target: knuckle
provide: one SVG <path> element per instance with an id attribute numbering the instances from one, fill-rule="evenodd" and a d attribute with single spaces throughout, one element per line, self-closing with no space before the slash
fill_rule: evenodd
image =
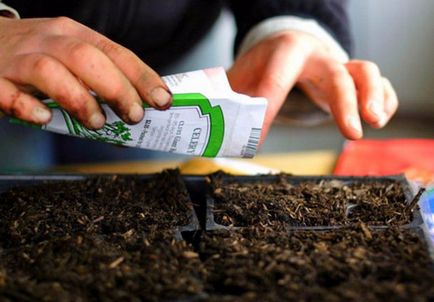
<path id="1" fill-rule="evenodd" d="M 33 69 L 35 73 L 45 75 L 50 75 L 53 73 L 57 66 L 57 64 L 55 60 L 47 56 L 37 56 L 34 58 L 33 65 Z"/>
<path id="2" fill-rule="evenodd" d="M 96 44 L 97 48 L 98 48 L 103 52 L 107 54 L 110 54 L 117 55 L 125 53 L 125 52 L 124 48 L 120 45 L 116 43 L 106 39 L 100 39 Z"/>
<path id="3" fill-rule="evenodd" d="M 338 67 L 334 67 L 330 70 L 329 74 L 330 76 L 330 80 L 333 86 L 337 86 L 341 84 L 343 80 L 344 80 L 348 77 L 348 73 L 347 72 L 344 68 Z"/>
<path id="4" fill-rule="evenodd" d="M 359 63 L 359 69 L 363 72 L 369 74 L 379 74 L 380 72 L 379 68 L 375 63 L 367 61 L 366 61 Z"/>
<path id="5" fill-rule="evenodd" d="M 121 84 L 117 83 L 113 83 L 112 85 L 107 86 L 106 90 L 104 94 L 105 98 L 110 101 L 116 101 L 120 100 L 123 96 L 127 95 L 126 90 Z"/>
<path id="6" fill-rule="evenodd" d="M 73 98 L 75 99 L 70 99 L 70 100 L 67 105 L 68 111 L 72 114 L 76 116 L 81 116 L 85 115 L 86 111 L 86 102 L 84 98 Z"/>
<path id="7" fill-rule="evenodd" d="M 138 77 L 136 81 L 136 82 L 145 87 L 146 87 L 150 86 L 151 80 L 152 77 L 150 76 L 148 72 L 141 70 L 139 70 L 138 73 Z"/>
<path id="8" fill-rule="evenodd" d="M 18 90 L 14 91 L 10 91 L 10 89 L 8 89 L 7 81 L 1 77 L 0 78 L 0 110 L 6 114 L 10 114 L 11 104 L 13 104 L 19 96 L 19 92 Z"/>
<path id="9" fill-rule="evenodd" d="M 22 115 L 24 109 L 23 102 L 23 97 L 22 99 L 23 94 L 21 91 L 17 90 L 15 92 L 11 94 L 10 99 L 8 103 L 9 103 L 7 110 L 8 111 L 7 113 L 12 115 L 14 116 L 18 116 Z"/>
<path id="10" fill-rule="evenodd" d="M 73 62 L 77 63 L 82 61 L 88 59 L 89 55 L 91 51 L 91 46 L 85 43 L 77 41 L 73 41 L 75 42 L 71 42 L 69 46 L 68 44 L 67 50 L 68 54 Z"/>
<path id="11" fill-rule="evenodd" d="M 273 74 L 265 80 L 264 80 L 263 84 L 271 89 L 275 89 L 282 92 L 288 89 L 286 85 L 285 86 L 285 81 L 280 74 Z"/>
<path id="12" fill-rule="evenodd" d="M 340 69 L 337 69 L 332 72 L 329 85 L 331 91 L 335 97 L 340 97 L 344 94 L 348 93 L 350 91 L 355 91 L 355 85 L 348 73 L 344 70 Z"/>
<path id="13" fill-rule="evenodd" d="M 330 76 L 333 78 L 340 78 L 347 75 L 346 69 L 339 65 L 337 65 L 330 68 Z"/>
<path id="14" fill-rule="evenodd" d="M 299 42 L 300 40 L 297 36 L 291 33 L 286 33 L 278 36 L 279 40 L 280 41 L 276 41 L 276 43 L 280 43 L 283 42 L 289 44 L 289 45 L 292 44 Z"/>
<path id="15" fill-rule="evenodd" d="M 164 85 L 161 80 L 159 76 L 156 72 L 149 68 L 146 67 L 148 66 L 144 64 L 142 65 L 137 65 L 135 72 L 137 74 L 137 78 L 132 80 L 137 83 L 138 83 L 150 91 L 151 90 L 155 87 L 157 86 Z"/>
<path id="16" fill-rule="evenodd" d="M 51 19 L 48 23 L 48 26 L 52 29 L 53 29 L 59 32 L 63 32 L 67 31 L 72 28 L 76 26 L 77 22 L 72 19 L 68 17 L 62 16 Z"/>

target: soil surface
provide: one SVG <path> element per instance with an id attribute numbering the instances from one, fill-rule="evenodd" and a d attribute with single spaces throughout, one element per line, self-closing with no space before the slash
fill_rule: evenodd
<path id="1" fill-rule="evenodd" d="M 411 222 L 413 216 L 401 184 L 395 180 L 377 181 L 357 181 L 350 183 L 337 180 L 322 180 L 318 182 L 309 181 L 296 184 L 291 181 L 291 177 L 287 175 L 280 175 L 272 181 L 268 180 L 261 182 L 239 183 L 236 177 L 230 177 L 220 174 L 216 174 L 211 177 L 212 194 L 215 200 L 213 211 L 215 222 L 222 225 L 229 226 L 244 227 L 254 225 L 270 226 L 276 229 L 292 226 L 327 226 L 350 225 L 359 222 L 363 222 L 369 225 L 403 225 Z"/>
<path id="2" fill-rule="evenodd" d="M 207 292 L 211 294 L 210 300 L 219 301 L 390 301 L 427 301 L 434 298 L 434 272 L 432 263 L 423 240 L 412 231 L 393 229 L 382 231 L 372 231 L 365 224 L 354 228 L 320 232 L 304 231 L 295 231 L 288 233 L 275 232 L 268 229 L 250 228 L 206 234 L 200 246 L 200 254 L 208 271 L 208 279 L 205 285 Z"/>
<path id="3" fill-rule="evenodd" d="M 238 183 L 223 183 L 221 178 L 214 178 L 211 184 L 214 196 L 217 200 L 214 214 L 218 223 L 243 227 L 228 230 L 185 232 L 182 240 L 174 230 L 191 223 L 192 203 L 178 170 L 170 170 L 146 179 L 133 176 L 104 176 L 81 181 L 54 183 L 12 189 L 0 195 L 0 301 L 242 301 L 387 301 L 391 299 L 402 301 L 434 301 L 434 269 L 426 244 L 418 228 L 403 229 L 396 226 L 411 221 L 412 205 L 407 205 L 401 184 L 392 181 L 385 183 L 376 182 L 347 184 L 339 181 L 308 182 L 297 185 L 291 184 L 287 176 L 282 175 L 273 183 L 242 184 Z M 342 225 L 341 229 L 322 231 L 288 230 L 288 225 Z M 374 230 L 370 225 L 388 224 L 387 230 Z"/>
<path id="4" fill-rule="evenodd" d="M 139 236 L 131 236 L 126 239 L 121 236 L 117 236 L 101 238 L 96 236 L 86 235 L 68 236 L 39 242 L 33 245 L 24 245 L 17 248 L 1 251 L 0 270 L 0 301 L 143 301 L 172 301 L 180 299 L 193 297 L 203 291 L 203 284 L 201 280 L 201 268 L 202 264 L 190 245 L 183 241 L 175 241 L 172 234 L 165 235 L 160 233 L 155 238 L 145 239 Z"/>
<path id="5" fill-rule="evenodd" d="M 36 243 L 53 238 L 86 234 L 110 235 L 116 233 L 122 234 L 132 232 L 143 235 L 154 230 L 167 230 L 188 224 L 192 207 L 188 193 L 176 170 L 170 170 L 146 180 L 133 176 L 106 176 L 91 178 L 87 180 L 56 183 L 13 189 L 0 195 L 0 235 L 2 239 L 0 246 L 7 247 L 20 246 L 27 243 Z"/>
<path id="6" fill-rule="evenodd" d="M 93 178 L 83 181 L 55 183 L 25 188 L 16 188 L 0 195 L 0 296 L 2 301 L 134 301 L 145 300 L 150 301 L 171 300 L 191 296 L 202 291 L 199 275 L 201 262 L 186 241 L 175 241 L 174 236 L 175 227 L 189 224 L 192 207 L 188 194 L 178 172 L 174 170 L 165 172 L 147 180 L 136 177 L 115 176 Z"/>

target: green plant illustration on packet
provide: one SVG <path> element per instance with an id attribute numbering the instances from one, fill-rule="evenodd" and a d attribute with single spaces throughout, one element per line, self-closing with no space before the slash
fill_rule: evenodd
<path id="1" fill-rule="evenodd" d="M 85 138 L 92 139 L 104 142 L 117 144 L 124 145 L 128 142 L 133 140 L 131 136 L 131 129 L 122 121 L 118 121 L 111 123 L 106 123 L 102 129 L 96 130 L 92 130 L 87 128 L 75 119 L 70 116 L 67 112 L 61 109 L 57 106 L 61 112 L 64 118 L 66 124 L 68 128 L 69 134 Z M 52 103 L 53 105 L 57 105 L 56 103 Z M 52 108 L 54 106 L 49 106 Z"/>
<path id="2" fill-rule="evenodd" d="M 203 118 L 205 117 L 206 124 L 201 127 L 196 127 L 192 132 L 192 138 L 187 151 L 191 153 L 197 147 L 195 138 L 198 139 L 204 128 L 209 134 L 204 149 L 201 155 L 208 157 L 215 157 L 220 149 L 223 142 L 224 130 L 224 120 L 222 111 L 220 106 L 212 107 L 208 99 L 200 94 L 190 93 L 192 94 L 174 94 L 171 109 L 166 114 L 169 118 L 168 120 L 172 125 L 177 127 L 177 136 L 172 133 L 164 135 L 172 142 L 169 150 L 164 149 L 164 151 L 175 152 L 176 142 L 181 139 L 180 132 L 181 126 L 185 125 L 185 121 L 175 121 L 173 117 L 180 117 L 182 113 L 190 118 L 195 112 Z M 104 142 L 130 146 L 141 147 L 146 139 L 151 140 L 153 136 L 148 134 L 153 120 L 148 116 L 161 112 L 150 107 L 144 103 L 145 113 L 145 117 L 143 121 L 136 125 L 128 125 L 117 117 L 100 98 L 100 103 L 104 108 L 107 116 L 107 121 L 103 128 L 98 130 L 91 130 L 87 128 L 71 116 L 56 103 L 52 102 L 46 103 L 49 107 L 61 113 L 68 130 L 69 135 L 92 139 Z M 42 129 L 55 131 L 59 128 L 49 124 L 46 126 L 42 126 Z M 138 136 L 136 135 L 138 129 L 142 130 Z M 164 138 L 160 137 L 155 140 L 161 140 Z M 113 118 L 116 121 L 110 122 Z"/>
<path id="3" fill-rule="evenodd" d="M 255 155 L 261 132 L 266 106 L 266 100 L 262 98 L 252 98 L 233 92 L 230 87 L 223 69 L 217 68 L 174 75 L 163 78 L 173 93 L 173 102 L 170 108 L 163 111 L 152 108 L 144 104 L 145 115 L 142 121 L 134 125 L 128 125 L 121 120 L 102 99 L 97 97 L 106 116 L 106 123 L 102 129 L 96 130 L 87 129 L 54 101 L 49 99 L 43 102 L 52 110 L 52 120 L 46 125 L 39 127 L 44 130 L 115 144 L 152 150 L 206 157 L 251 157 Z M 24 124 L 20 120 L 13 119 L 13 122 Z"/>
<path id="4" fill-rule="evenodd" d="M 92 130 L 88 129 L 74 119 L 72 119 L 68 116 L 71 121 L 74 135 L 82 137 L 96 140 L 104 142 L 117 144 L 121 145 L 125 145 L 128 141 L 132 141 L 131 134 L 131 129 L 127 127 L 123 121 L 119 121 L 111 123 L 106 123 L 102 129 L 96 130 Z"/>

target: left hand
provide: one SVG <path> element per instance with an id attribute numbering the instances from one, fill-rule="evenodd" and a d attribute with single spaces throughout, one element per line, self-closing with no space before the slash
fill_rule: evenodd
<path id="1" fill-rule="evenodd" d="M 228 72 L 228 76 L 232 87 L 235 91 L 249 95 L 266 97 L 269 101 L 264 123 L 262 141 L 266 135 L 273 121 L 291 89 L 297 84 L 320 108 L 332 114 L 344 136 L 350 139 L 360 139 L 363 135 L 361 119 L 375 128 L 381 128 L 388 122 L 398 107 L 398 102 L 396 94 L 389 81 L 381 76 L 379 68 L 373 63 L 368 61 L 353 60 L 346 63 L 339 62 L 325 44 L 309 34 L 296 31 L 285 31 L 268 38 L 258 43 L 245 53 L 239 56 Z"/>

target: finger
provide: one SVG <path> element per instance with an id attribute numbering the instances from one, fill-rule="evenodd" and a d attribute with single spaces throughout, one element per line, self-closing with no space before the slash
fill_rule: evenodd
<path id="1" fill-rule="evenodd" d="M 358 108 L 355 84 L 348 71 L 341 63 L 331 59 L 327 56 L 318 56 L 310 61 L 305 68 L 299 80 L 298 84 L 311 99 L 325 111 L 333 115 L 340 130 L 348 139 L 357 139 L 361 138 L 363 134 Z"/>
<path id="2" fill-rule="evenodd" d="M 54 58 L 40 54 L 29 54 L 17 56 L 9 65 L 15 67 L 7 69 L 4 76 L 16 83 L 24 85 L 30 84 L 50 97 L 58 102 L 63 108 L 69 112 L 87 127 L 91 129 L 98 129 L 104 126 L 105 118 L 97 102 L 70 72 L 67 68 Z"/>
<path id="3" fill-rule="evenodd" d="M 131 51 L 112 41 L 102 37 L 100 41 L 95 43 L 97 48 L 109 56 L 109 57 L 126 76 L 138 92 L 143 100 L 150 105 L 158 109 L 167 109 L 172 104 L 172 94 L 167 86 L 156 72 L 142 61 Z"/>
<path id="4" fill-rule="evenodd" d="M 49 109 L 35 98 L 19 90 L 16 85 L 4 78 L 0 78 L 0 110 L 9 115 L 34 124 L 45 124 L 49 122 L 51 118 L 51 113 Z"/>
<path id="5" fill-rule="evenodd" d="M 397 111 L 398 105 L 398 98 L 396 93 L 390 82 L 387 78 L 383 78 L 384 88 L 384 97 L 385 101 L 384 105 L 385 115 L 385 119 L 381 121 L 378 125 L 378 128 L 383 128 L 395 113 Z"/>
<path id="6" fill-rule="evenodd" d="M 95 46 L 110 58 L 113 63 L 117 66 L 133 85 L 142 99 L 155 108 L 164 109 L 170 107 L 172 100 L 172 94 L 167 86 L 156 72 L 142 61 L 133 52 L 85 26 L 67 18 L 59 18 L 60 22 L 65 23 L 63 28 L 69 28 L 77 38 Z"/>
<path id="7" fill-rule="evenodd" d="M 75 38 L 67 38 L 59 36 L 54 36 L 46 40 L 44 47 L 44 51 L 57 59 L 61 62 L 77 77 L 87 86 L 104 99 L 126 123 L 137 123 L 143 118 L 144 112 L 141 99 L 134 88 L 125 76 L 105 54 L 95 47 L 87 43 L 81 41 Z"/>
<path id="8" fill-rule="evenodd" d="M 347 69 L 354 81 L 358 94 L 359 107 L 363 118 L 366 122 L 375 127 L 385 119 L 386 117 L 384 110 L 384 86 L 380 71 L 376 64 L 366 61 L 352 61 L 346 64 Z"/>
<path id="9" fill-rule="evenodd" d="M 343 65 L 334 61 L 324 60 L 323 63 L 323 70 L 324 74 L 322 76 L 324 80 L 321 87 L 325 92 L 329 103 L 330 109 L 334 117 L 341 132 L 349 139 L 360 139 L 363 135 L 362 127 L 358 110 L 358 106 L 355 85 L 350 75 Z"/>
<path id="10" fill-rule="evenodd" d="M 268 104 L 263 125 L 263 131 L 261 137 L 261 144 L 266 136 L 275 117 L 278 113 L 289 92 L 293 87 L 299 76 L 306 60 L 306 54 L 302 51 L 303 47 L 294 47 L 295 41 L 289 40 L 284 43 L 279 39 L 271 39 L 259 44 L 238 58 L 228 72 L 228 77 L 232 87 L 235 91 L 253 96 L 258 96 L 267 98 Z"/>

